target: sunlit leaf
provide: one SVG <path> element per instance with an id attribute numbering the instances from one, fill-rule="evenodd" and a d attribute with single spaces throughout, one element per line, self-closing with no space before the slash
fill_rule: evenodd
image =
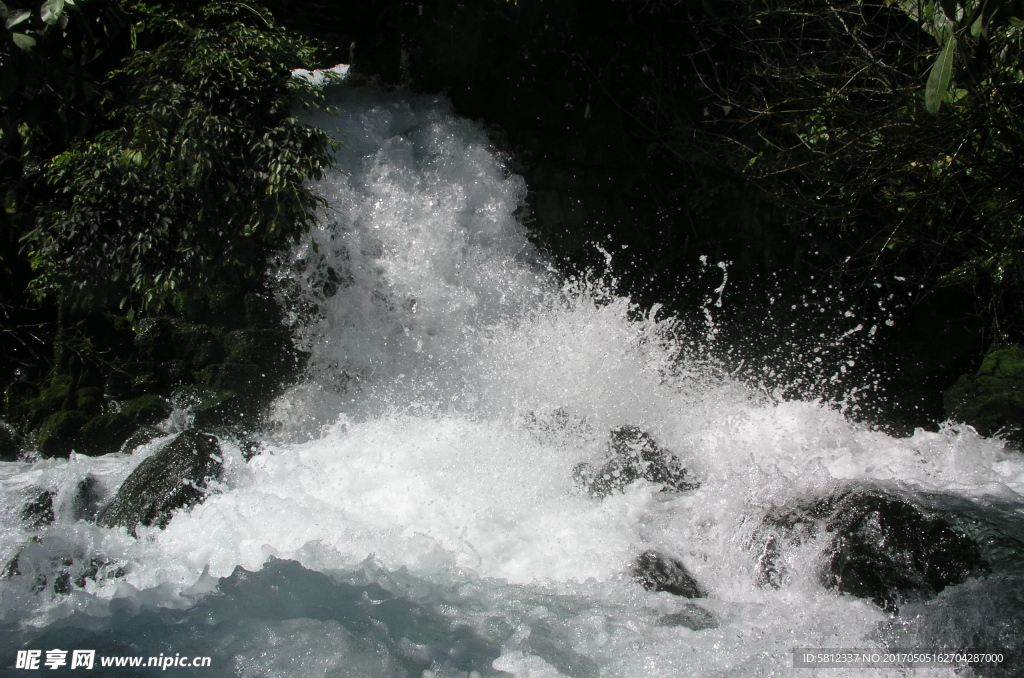
<path id="1" fill-rule="evenodd" d="M 40 11 L 40 16 L 44 22 L 51 25 L 57 22 L 63 12 L 65 0 L 46 0 Z"/>
<path id="2" fill-rule="evenodd" d="M 27 51 L 32 49 L 37 44 L 35 39 L 33 37 L 19 33 L 13 33 L 12 38 L 15 44 L 21 49 Z"/>
<path id="3" fill-rule="evenodd" d="M 9 29 L 21 23 L 26 20 L 31 16 L 31 12 L 27 10 L 14 10 L 16 11 L 10 12 L 5 22 L 5 26 Z"/>
<path id="4" fill-rule="evenodd" d="M 925 109 L 933 115 L 937 115 L 943 99 L 952 79 L 954 58 L 956 46 L 956 37 L 950 36 L 931 69 L 925 90 Z"/>

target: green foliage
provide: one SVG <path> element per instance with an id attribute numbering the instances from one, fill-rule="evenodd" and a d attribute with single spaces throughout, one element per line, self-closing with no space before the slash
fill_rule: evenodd
<path id="1" fill-rule="evenodd" d="M 323 95 L 309 83 L 290 77 L 290 70 L 311 63 L 316 57 L 310 44 L 274 26 L 269 13 L 252 4 L 216 1 L 190 11 L 186 2 L 174 8 L 132 4 L 134 51 L 108 78 L 109 85 L 124 92 L 124 104 L 114 111 L 115 128 L 76 144 L 50 161 L 45 176 L 58 192 L 58 207 L 27 236 L 33 268 L 39 273 L 31 288 L 40 296 L 64 294 L 79 304 L 123 308 L 129 315 L 182 306 L 219 285 L 235 285 L 258 274 L 261 260 L 268 252 L 303 234 L 320 202 L 302 182 L 319 176 L 330 161 L 331 141 L 324 133 L 300 125 L 290 112 L 295 99 L 315 105 Z"/>
<path id="2" fill-rule="evenodd" d="M 1014 55 L 1019 50 L 1020 30 L 1024 23 L 1024 3 L 1016 0 L 896 0 L 894 4 L 916 21 L 938 41 L 941 49 L 931 69 L 925 92 L 924 104 L 930 113 L 937 116 L 941 103 L 956 103 L 963 98 L 964 90 L 950 90 L 955 64 L 959 62 L 959 76 L 965 86 L 973 88 L 991 86 L 994 78 L 1005 77 L 1007 68 L 1017 76 L 1015 80 L 1019 83 L 1021 74 Z"/>
<path id="3" fill-rule="evenodd" d="M 129 45 L 129 18 L 117 2 L 100 0 L 68 1 L 10 0 L 0 4 L 0 18 L 6 30 L 0 31 L 0 193 L 5 207 L 0 214 L 0 265 L 4 274 L 0 283 L 0 303 L 6 310 L 25 301 L 21 296 L 31 272 L 20 254 L 20 238 L 35 227 L 35 222 L 53 196 L 40 171 L 48 159 L 65 150 L 74 140 L 90 137 L 98 125 L 104 125 L 112 94 L 102 81 L 104 73 L 115 65 Z"/>
<path id="4" fill-rule="evenodd" d="M 650 10 L 661 13 L 650 55 L 646 120 L 656 139 L 651 148 L 669 155 L 681 169 L 680 207 L 699 238 L 705 233 L 732 231 L 767 251 L 787 238 L 792 252 L 846 290 L 898 286 L 918 298 L 938 286 L 963 286 L 975 292 L 979 313 L 995 332 L 1024 333 L 1024 220 L 1019 201 L 1024 191 L 1024 131 L 1017 113 L 1024 108 L 1021 32 L 1014 22 L 1020 3 L 967 0 L 913 4 L 922 12 L 909 12 L 909 3 L 859 0 L 664 1 Z"/>

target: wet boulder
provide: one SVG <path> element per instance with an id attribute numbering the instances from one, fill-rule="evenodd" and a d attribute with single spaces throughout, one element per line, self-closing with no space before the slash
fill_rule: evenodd
<path id="1" fill-rule="evenodd" d="M 878 490 L 868 489 L 850 491 L 828 498 L 805 503 L 791 509 L 773 512 L 767 515 L 755 540 L 759 545 L 759 584 L 780 587 L 786 580 L 785 553 L 789 548 L 816 540 L 823 545 L 823 565 L 819 575 L 821 583 L 827 588 L 872 601 L 884 610 L 894 611 L 903 601 L 931 598 L 948 586 L 959 584 L 970 576 L 986 572 L 988 567 L 975 541 L 957 529 L 944 517 L 932 514 L 902 498 Z"/>
<path id="2" fill-rule="evenodd" d="M 719 620 L 709 611 L 693 603 L 687 603 L 677 612 L 664 615 L 657 620 L 656 625 L 666 627 L 684 627 L 694 631 L 698 631 L 720 627 Z"/>
<path id="3" fill-rule="evenodd" d="M 187 430 L 139 465 L 122 484 L 111 503 L 98 515 L 97 524 L 106 527 L 125 527 L 135 537 L 138 525 L 165 527 L 177 510 L 191 507 L 206 497 L 208 481 L 221 477 L 222 463 L 219 446 L 215 437 Z"/>
<path id="4" fill-rule="evenodd" d="M 70 500 L 70 511 L 72 520 L 93 520 L 98 514 L 103 494 L 103 488 L 95 476 L 88 475 L 77 483 Z"/>
<path id="5" fill-rule="evenodd" d="M 592 496 L 600 498 L 616 492 L 622 492 L 627 485 L 639 479 L 661 484 L 663 491 L 683 491 L 696 489 L 701 485 L 673 453 L 662 448 L 648 433 L 635 426 L 624 426 L 611 431 L 608 447 L 608 457 L 604 464 L 595 468 L 592 464 L 582 463 L 573 468 L 573 477 L 576 484 Z"/>
<path id="6" fill-rule="evenodd" d="M 686 598 L 702 598 L 707 596 L 706 592 L 687 570 L 681 560 L 650 550 L 641 554 L 634 563 L 632 570 L 633 579 L 647 590 L 658 592 L 666 592 Z"/>
<path id="7" fill-rule="evenodd" d="M 34 499 L 23 506 L 20 517 L 23 523 L 31 528 L 39 528 L 52 524 L 55 519 L 54 504 L 55 492 L 51 490 L 46 490 L 38 494 Z"/>
<path id="8" fill-rule="evenodd" d="M 989 436 L 1000 433 L 1018 446 L 1024 445 L 1024 347 L 1013 345 L 993 351 L 986 355 L 976 374 L 962 376 L 944 395 L 943 401 L 947 416 L 952 420 L 966 423 L 974 427 L 982 435 Z"/>

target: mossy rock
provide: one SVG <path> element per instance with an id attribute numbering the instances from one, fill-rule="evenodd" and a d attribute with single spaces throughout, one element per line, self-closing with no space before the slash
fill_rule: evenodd
<path id="1" fill-rule="evenodd" d="M 266 372 L 255 364 L 243 362 L 214 364 L 204 369 L 198 375 L 202 384 L 208 387 L 219 390 L 227 390 L 246 395 L 252 395 L 266 391 L 268 379 Z"/>
<path id="2" fill-rule="evenodd" d="M 948 417 L 952 420 L 969 424 L 982 435 L 991 436 L 998 433 L 1018 446 L 1024 443 L 1024 347 L 1010 346 L 992 352 L 986 355 L 976 375 L 962 375 L 944 395 L 944 405 Z"/>
<path id="3" fill-rule="evenodd" d="M 76 404 L 76 409 L 90 414 L 98 414 L 102 409 L 104 403 L 103 390 L 97 387 L 86 387 L 78 389 Z"/>
<path id="4" fill-rule="evenodd" d="M 96 456 L 118 452 L 136 429 L 137 425 L 136 421 L 130 416 L 120 412 L 102 414 L 92 419 L 82 427 L 80 436 L 81 440 L 80 453 L 91 456 Z"/>
<path id="5" fill-rule="evenodd" d="M 29 428 L 34 428 L 51 415 L 63 410 L 71 388 L 71 377 L 66 375 L 52 378 L 41 387 L 38 395 L 14 407 L 14 418 L 23 423 Z"/>
<path id="6" fill-rule="evenodd" d="M 1000 379 L 1012 379 L 1024 381 L 1024 347 L 1012 345 L 991 352 L 985 356 L 977 374 Z"/>
<path id="7" fill-rule="evenodd" d="M 124 414 L 139 424 L 155 424 L 167 418 L 172 410 L 171 404 L 163 398 L 154 394 L 145 394 L 127 402 L 121 410 Z"/>
<path id="8" fill-rule="evenodd" d="M 177 510 L 190 507 L 202 500 L 207 494 L 207 483 L 212 479 L 219 478 L 222 472 L 221 452 L 215 437 L 187 430 L 139 465 L 122 484 L 112 501 L 98 517 L 97 524 L 106 527 L 124 527 L 134 536 L 139 525 L 165 527 Z"/>
<path id="9" fill-rule="evenodd" d="M 79 441 L 79 437 L 82 427 L 89 421 L 89 417 L 81 411 L 73 410 L 54 413 L 45 419 L 39 429 L 38 436 L 38 447 L 40 455 L 45 458 L 60 457 L 67 457 Z"/>

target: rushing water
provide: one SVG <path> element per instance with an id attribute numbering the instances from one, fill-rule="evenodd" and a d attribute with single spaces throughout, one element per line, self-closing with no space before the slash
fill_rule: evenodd
<path id="1" fill-rule="evenodd" d="M 828 404 L 778 400 L 729 378 L 713 363 L 713 333 L 632 306 L 600 280 L 561 280 L 530 243 L 518 215 L 528 187 L 507 169 L 479 126 L 455 116 L 442 100 L 351 89 L 337 92 L 337 113 L 315 121 L 342 141 L 337 167 L 319 186 L 328 203 L 319 229 L 277 263 L 278 287 L 301 346 L 311 354 L 307 377 L 275 402 L 261 454 L 246 462 L 239 448 L 223 440 L 226 474 L 206 502 L 175 516 L 166 529 L 140 528 L 139 539 L 84 521 L 72 498 L 82 477 L 94 476 L 106 501 L 132 469 L 167 440 L 159 439 L 125 455 L 2 465 L 0 556 L 4 563 L 23 548 L 22 567 L 43 573 L 62 566 L 81 580 L 59 594 L 23 574 L 0 581 L 0 673 L 33 674 L 13 667 L 16 649 L 96 649 L 100 655 L 206 655 L 212 668 L 104 669 L 109 675 L 376 676 L 660 677 L 664 676 L 903 675 L 900 669 L 794 669 L 791 648 L 932 648 L 1004 650 L 1009 660 L 999 667 L 914 669 L 913 675 L 1014 675 L 1024 639 L 1024 460 L 1000 443 L 954 427 L 897 439 L 850 421 Z M 855 485 L 880 487 L 946 514 L 982 543 L 992 571 L 889 614 L 870 602 L 825 589 L 820 582 L 821 546 L 813 540 L 788 554 L 788 578 L 781 588 L 759 587 L 755 532 L 766 512 Z M 680 459 L 701 487 L 672 494 L 642 479 L 602 499 L 574 485 L 573 470 L 580 462 L 599 463 L 609 450 L 609 431 L 637 425 Z M 696 602 L 642 589 L 629 573 L 636 556 L 652 548 L 679 558 L 709 594 Z M 56 522 L 34 532 L 17 517 L 40 488 L 56 491 Z M 180 415 L 164 423 L 169 435 L 184 424 Z"/>

